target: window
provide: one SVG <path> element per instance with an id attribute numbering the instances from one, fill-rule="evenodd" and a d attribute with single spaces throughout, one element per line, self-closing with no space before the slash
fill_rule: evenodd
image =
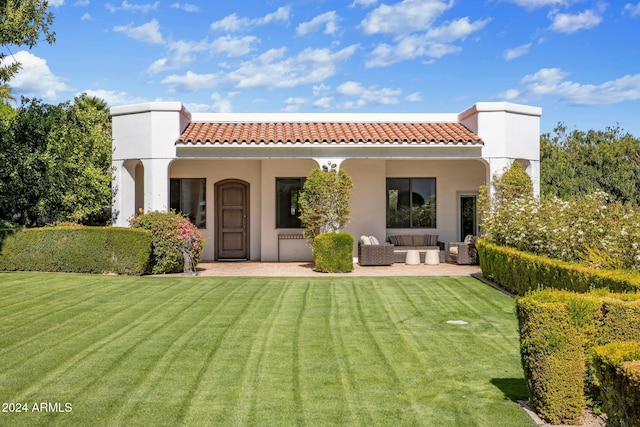
<path id="1" fill-rule="evenodd" d="M 299 197 L 304 185 L 305 178 L 276 178 L 276 228 L 304 228 L 299 218 L 300 213 L 299 204 Z"/>
<path id="2" fill-rule="evenodd" d="M 202 178 L 191 178 L 173 179 L 170 179 L 170 209 L 174 210 L 181 213 L 189 218 L 194 225 L 199 228 L 206 228 L 206 179 Z"/>
<path id="3" fill-rule="evenodd" d="M 386 193 L 387 215 L 387 228 L 436 228 L 436 178 L 387 178 Z"/>

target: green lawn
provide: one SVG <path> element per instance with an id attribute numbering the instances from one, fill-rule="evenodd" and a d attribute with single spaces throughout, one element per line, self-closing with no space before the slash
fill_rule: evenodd
<path id="1" fill-rule="evenodd" d="M 514 400 L 527 397 L 519 356 L 514 300 L 470 277 L 404 277 L 392 278 L 342 277 L 302 278 L 129 277 L 55 274 L 0 273 L 0 397 L 3 403 L 26 404 L 28 413 L 0 413 L 0 425 L 156 426 L 245 425 L 477 426 L 531 426 L 535 425 Z M 52 412 L 35 412 L 42 401 Z M 449 324 L 450 320 L 463 320 L 469 324 Z M 4 405 L 3 411 L 16 406 Z"/>

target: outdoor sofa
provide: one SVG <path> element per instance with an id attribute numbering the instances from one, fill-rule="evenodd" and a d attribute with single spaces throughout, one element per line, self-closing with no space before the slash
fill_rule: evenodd
<path id="1" fill-rule="evenodd" d="M 445 246 L 444 242 L 438 241 L 438 235 L 432 234 L 417 234 L 415 235 L 392 235 L 388 236 L 388 240 L 394 247 L 394 260 L 398 263 L 404 263 L 405 261 L 408 250 L 420 250 L 420 261 L 425 262 L 426 249 L 436 249 L 444 252 Z"/>

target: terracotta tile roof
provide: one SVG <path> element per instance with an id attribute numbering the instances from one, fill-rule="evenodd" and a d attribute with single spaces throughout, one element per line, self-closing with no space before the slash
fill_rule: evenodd
<path id="1" fill-rule="evenodd" d="M 231 144 L 236 145 L 295 144 L 299 143 L 352 145 L 389 143 L 400 144 L 424 144 L 469 145 L 474 146 L 483 145 L 482 139 L 459 123 L 370 123 L 336 122 L 327 123 L 311 122 L 247 123 L 229 123 L 191 122 L 176 141 L 176 145 L 220 145 Z"/>

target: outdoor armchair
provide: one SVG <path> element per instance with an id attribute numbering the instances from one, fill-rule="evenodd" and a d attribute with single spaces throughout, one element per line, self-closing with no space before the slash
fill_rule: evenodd
<path id="1" fill-rule="evenodd" d="M 358 264 L 364 266 L 392 265 L 394 262 L 394 245 L 386 243 L 378 244 L 364 244 L 361 239 L 358 242 Z"/>
<path id="2" fill-rule="evenodd" d="M 463 242 L 449 242 L 448 247 L 448 261 L 462 265 L 469 265 L 478 264 L 478 253 L 475 244 L 477 237 L 468 235 Z"/>

